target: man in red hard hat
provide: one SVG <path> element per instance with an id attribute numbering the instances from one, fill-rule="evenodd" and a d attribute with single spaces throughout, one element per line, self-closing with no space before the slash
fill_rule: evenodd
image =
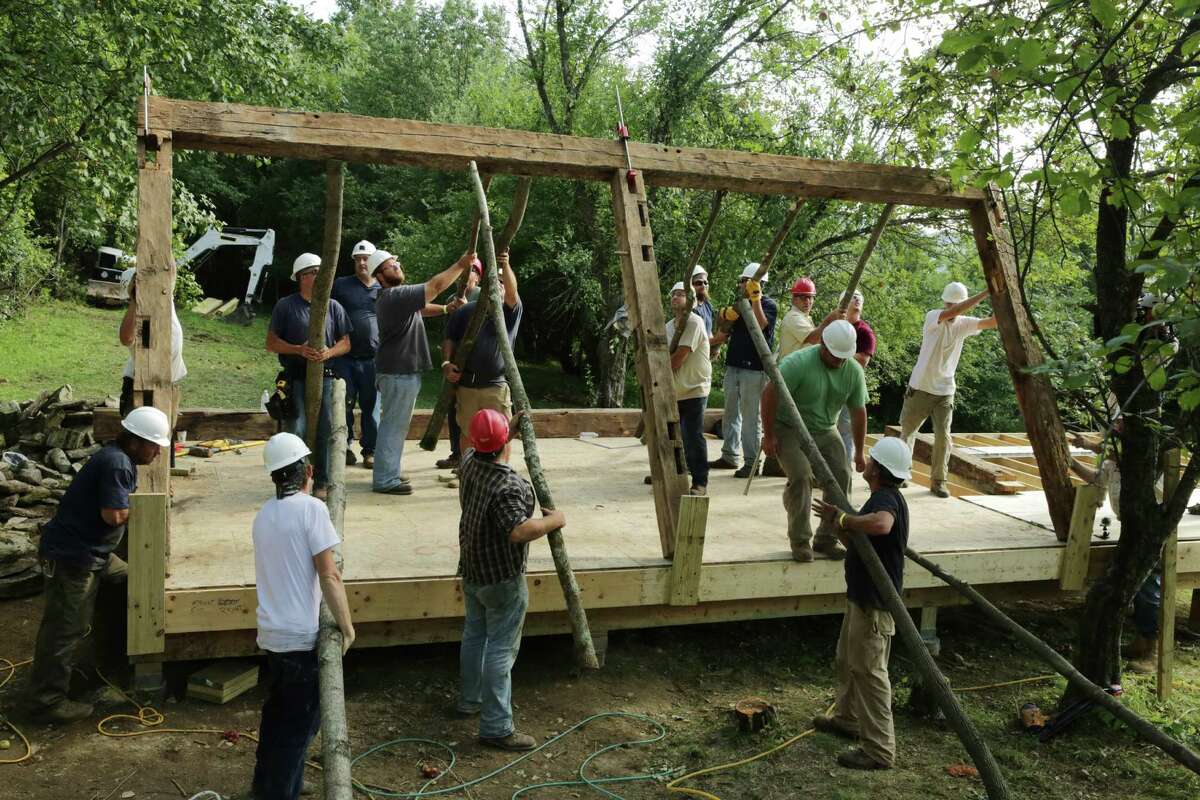
<path id="1" fill-rule="evenodd" d="M 533 737 L 515 730 L 511 702 L 511 672 L 519 647 L 529 597 L 524 576 L 529 543 L 566 525 L 561 511 L 543 508 L 543 517 L 534 517 L 534 493 L 531 485 L 508 465 L 511 452 L 510 439 L 520 417 L 519 413 L 510 423 L 501 412 L 485 407 L 472 416 L 468 428 L 470 447 L 463 453 L 459 470 L 461 514 L 459 532 L 460 556 L 459 572 L 462 577 L 465 613 L 460 653 L 460 694 L 456 711 L 463 716 L 479 715 L 479 741 L 485 745 L 511 751 L 532 750 L 537 742 Z"/>
<path id="2" fill-rule="evenodd" d="M 804 347 L 819 344 L 822 331 L 831 322 L 844 316 L 836 309 L 832 312 L 818 325 L 814 323 L 810 315 L 813 307 L 816 293 L 816 286 L 811 278 L 801 277 L 794 284 L 791 290 L 792 306 L 784 317 L 780 325 L 780 339 L 778 359 L 782 359 L 791 353 Z"/>

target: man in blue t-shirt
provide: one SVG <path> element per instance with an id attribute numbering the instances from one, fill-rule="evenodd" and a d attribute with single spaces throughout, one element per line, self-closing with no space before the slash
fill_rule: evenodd
<path id="1" fill-rule="evenodd" d="M 713 346 L 719 346 L 727 341 L 726 368 L 723 386 L 725 400 L 722 421 L 723 445 L 720 458 L 710 463 L 710 469 L 736 469 L 735 477 L 747 478 L 756 461 L 762 436 L 762 426 L 758 403 L 768 380 L 745 319 L 738 318 L 732 308 L 721 310 L 733 327 L 720 329 L 712 338 Z M 744 293 L 750 301 L 755 323 L 763 332 L 769 348 L 773 342 L 777 309 L 776 303 L 762 292 L 762 286 L 766 284 L 767 273 L 757 282 L 753 280 L 760 264 L 751 262 L 742 272 L 737 293 L 739 297 Z M 737 463 L 739 442 L 741 450 L 742 466 Z"/>
<path id="2" fill-rule="evenodd" d="M 450 317 L 442 345 L 443 361 L 441 367 L 445 380 L 456 385 L 455 395 L 456 417 L 460 433 L 459 452 L 464 452 L 469 445 L 467 431 L 471 420 L 481 409 L 488 408 L 501 412 L 508 420 L 512 415 L 511 397 L 496 330 L 490 316 L 483 324 L 478 333 L 464 369 L 460 371 L 454 364 L 455 356 L 479 301 L 468 302 Z M 502 311 L 510 347 L 514 345 L 523 312 L 514 269 L 510 266 L 508 252 L 503 252 L 496 255 L 502 288 Z"/>
<path id="3" fill-rule="evenodd" d="M 146 406 L 133 409 L 124 419 L 117 441 L 94 454 L 67 488 L 54 518 L 43 528 L 38 552 L 46 579 L 44 612 L 37 638 L 26 704 L 32 718 L 55 725 L 88 717 L 94 708 L 89 704 L 68 699 L 68 688 L 79 645 L 91 624 L 100 582 L 124 582 L 128 565 L 114 553 L 124 535 L 129 515 L 129 497 L 137 488 L 137 466 L 153 463 L 161 448 L 170 445 L 170 425 L 166 415 L 157 408 Z"/>
<path id="4" fill-rule="evenodd" d="M 692 311 L 703 319 L 707 335 L 712 339 L 715 311 L 708 294 L 709 281 L 708 274 L 704 267 L 697 264 L 693 270 L 691 278 L 691 282 L 697 300 Z"/>
<path id="5" fill-rule="evenodd" d="M 837 648 L 838 691 L 833 717 L 817 716 L 812 723 L 820 731 L 861 741 L 860 747 L 841 753 L 836 759 L 842 767 L 865 770 L 892 768 L 896 760 L 888 661 L 896 624 L 857 551 L 851 546 L 844 565 L 848 600 Z M 850 531 L 866 535 L 897 593 L 902 591 L 905 554 L 909 533 L 909 511 L 899 486 L 911 477 L 911 451 L 900 437 L 884 437 L 873 446 L 863 474 L 872 494 L 856 515 L 847 513 L 822 500 L 814 499 L 813 508 L 825 523 L 837 527 L 839 537 L 847 544 Z"/>
<path id="6" fill-rule="evenodd" d="M 266 340 L 266 349 L 277 355 L 289 384 L 288 393 L 293 402 L 292 417 L 285 424 L 287 431 L 304 439 L 307 427 L 306 396 L 306 370 L 308 361 L 324 364 L 320 390 L 322 394 L 314 456 L 315 489 L 314 495 L 323 500 L 327 491 L 329 471 L 328 443 L 332 426 L 330 403 L 335 359 L 350 351 L 350 320 L 339 302 L 331 298 L 327 306 L 324 347 L 310 348 L 307 343 L 313 290 L 321 262 L 320 256 L 304 252 L 293 263 L 292 279 L 298 283 L 298 291 L 279 300 L 273 309 Z"/>
<path id="7" fill-rule="evenodd" d="M 375 306 L 380 287 L 368 266 L 368 257 L 377 250 L 371 242 L 364 240 L 357 243 L 352 252 L 355 274 L 338 278 L 333 283 L 331 297 L 343 307 L 350 321 L 350 351 L 340 359 L 338 365 L 346 383 L 346 417 L 348 434 L 346 457 L 347 466 L 357 462 L 350 445 L 354 438 L 353 410 L 356 402 L 360 409 L 360 446 L 364 468 L 371 469 L 377 434 L 376 422 L 374 417 L 377 398 L 374 360 L 379 341 L 378 325 Z"/>

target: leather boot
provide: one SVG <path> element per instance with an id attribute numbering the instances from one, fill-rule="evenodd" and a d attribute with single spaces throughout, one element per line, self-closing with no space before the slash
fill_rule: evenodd
<path id="1" fill-rule="evenodd" d="M 1158 643 L 1156 639 L 1154 640 L 1148 640 L 1149 646 L 1145 653 L 1139 657 L 1132 658 L 1127 665 L 1127 669 L 1131 672 L 1137 674 L 1152 674 L 1157 671 L 1158 657 Z"/>
<path id="2" fill-rule="evenodd" d="M 1129 644 L 1121 649 L 1121 654 L 1124 659 L 1139 659 L 1144 657 L 1155 646 L 1156 641 L 1137 634 Z"/>

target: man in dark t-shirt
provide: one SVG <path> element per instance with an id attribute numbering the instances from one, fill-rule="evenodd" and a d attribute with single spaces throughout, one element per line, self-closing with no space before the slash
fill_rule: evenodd
<path id="1" fill-rule="evenodd" d="M 52 520 L 44 527 L 38 552 L 46 578 L 45 607 L 37 638 L 26 704 L 32 718 L 52 724 L 87 718 L 93 710 L 90 704 L 69 699 L 67 695 L 79 645 L 91 625 L 99 584 L 124 582 L 128 565 L 113 552 L 122 541 L 129 515 L 129 496 L 137 489 L 137 466 L 153 463 L 161 448 L 170 445 L 170 425 L 166 415 L 157 408 L 146 406 L 133 409 L 124 419 L 116 443 L 103 448 L 91 457 L 67 489 Z"/>
<path id="2" fill-rule="evenodd" d="M 352 255 L 355 268 L 355 274 L 338 278 L 334 281 L 331 295 L 345 310 L 351 324 L 349 352 L 339 360 L 339 367 L 346 381 L 346 416 L 348 433 L 346 459 L 347 466 L 357 462 L 350 445 L 354 438 L 353 410 L 356 403 L 360 409 L 360 445 L 364 468 L 372 468 L 377 431 L 375 417 L 377 397 L 374 360 L 379 338 L 375 306 L 380 287 L 367 265 L 368 258 L 375 250 L 375 246 L 364 239 L 355 245 Z"/>
<path id="3" fill-rule="evenodd" d="M 891 708 L 891 687 L 887 669 L 895 623 L 856 549 L 850 546 L 844 565 L 848 600 L 837 648 L 838 693 L 833 717 L 817 716 L 812 723 L 818 730 L 861 741 L 861 746 L 838 755 L 838 764 L 852 769 L 888 769 L 895 763 L 895 740 Z M 872 494 L 857 514 L 850 514 L 815 498 L 812 507 L 827 523 L 835 524 L 845 542 L 850 532 L 865 534 L 897 593 L 902 592 L 905 552 L 909 531 L 909 509 L 898 487 L 911 476 L 911 450 L 898 437 L 884 437 L 871 447 L 864 475 Z"/>
<path id="4" fill-rule="evenodd" d="M 861 317 L 864 300 L 862 292 L 855 290 L 847 307 L 845 319 L 854 327 L 856 334 L 856 352 L 854 357 L 865 371 L 875 354 L 877 342 L 876 335 L 871 325 Z M 849 409 L 843 408 L 838 421 L 838 431 L 846 451 L 848 460 L 853 462 L 855 453 Z"/>

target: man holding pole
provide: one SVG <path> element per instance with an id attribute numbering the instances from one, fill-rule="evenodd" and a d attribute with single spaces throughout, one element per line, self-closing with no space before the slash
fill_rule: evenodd
<path id="1" fill-rule="evenodd" d="M 911 448 L 916 434 L 927 418 L 933 418 L 934 444 L 930 468 L 932 493 L 942 499 L 950 496 L 946 486 L 949 456 L 952 444 L 951 427 L 956 386 L 955 375 L 964 342 L 967 338 L 996 327 L 995 317 L 977 318 L 963 315 L 988 297 L 987 289 L 969 297 L 965 284 L 952 281 L 942 292 L 943 308 L 931 310 L 925 316 L 920 354 L 909 381 L 900 417 L 901 436 Z"/>
<path id="2" fill-rule="evenodd" d="M 843 491 L 848 493 L 851 473 L 846 451 L 836 429 L 837 416 L 843 407 L 850 407 L 855 443 L 855 469 L 861 473 L 865 467 L 862 452 L 866 429 L 866 386 L 862 368 L 854 358 L 856 339 L 854 328 L 846 320 L 835 320 L 824 329 L 821 346 L 805 348 L 792 353 L 779 364 L 780 373 L 818 449 Z M 810 518 L 813 471 L 802 449 L 798 432 L 777 415 L 778 403 L 777 387 L 771 382 L 762 393 L 763 443 L 764 453 L 777 457 L 788 479 L 782 500 L 788 517 L 788 532 L 793 560 L 801 562 L 813 562 L 814 551 L 836 560 L 844 558 L 845 553 L 832 526 L 823 521 L 819 527 L 814 541 Z"/>
<path id="3" fill-rule="evenodd" d="M 851 296 L 845 312 L 845 320 L 854 327 L 856 334 L 856 347 L 854 358 L 865 371 L 875 354 L 877 341 L 873 328 L 861 317 L 864 301 L 864 297 L 861 291 L 855 290 Z M 852 433 L 849 408 L 843 408 L 839 415 L 837 427 L 847 453 L 847 458 L 851 461 L 855 460 L 856 451 Z M 846 299 L 843 293 L 842 302 Z"/>
<path id="4" fill-rule="evenodd" d="M 669 355 L 679 414 L 681 433 L 687 465 L 692 481 L 689 493 L 703 496 L 707 491 L 709 467 L 703 425 L 706 404 L 711 385 L 711 369 L 709 341 L 702 317 L 696 313 L 688 314 L 676 349 Z M 687 290 L 681 281 L 672 286 L 670 297 L 671 308 L 675 315 L 685 311 L 689 300 Z M 673 315 L 666 325 L 666 337 L 669 342 L 674 340 L 677 317 Z"/>
<path id="5" fill-rule="evenodd" d="M 346 418 L 348 435 L 346 457 L 347 466 L 357 462 L 349 446 L 353 439 L 354 425 L 353 411 L 356 401 L 360 408 L 360 445 L 364 468 L 372 469 L 377 430 L 375 416 L 377 397 L 374 360 L 379 340 L 375 303 L 381 287 L 367 265 L 368 258 L 376 249 L 370 241 L 362 240 L 355 245 L 352 252 L 355 274 L 338 278 L 333 283 L 331 297 L 341 305 L 351 321 L 350 350 L 340 361 L 339 365 L 346 382 Z"/>

